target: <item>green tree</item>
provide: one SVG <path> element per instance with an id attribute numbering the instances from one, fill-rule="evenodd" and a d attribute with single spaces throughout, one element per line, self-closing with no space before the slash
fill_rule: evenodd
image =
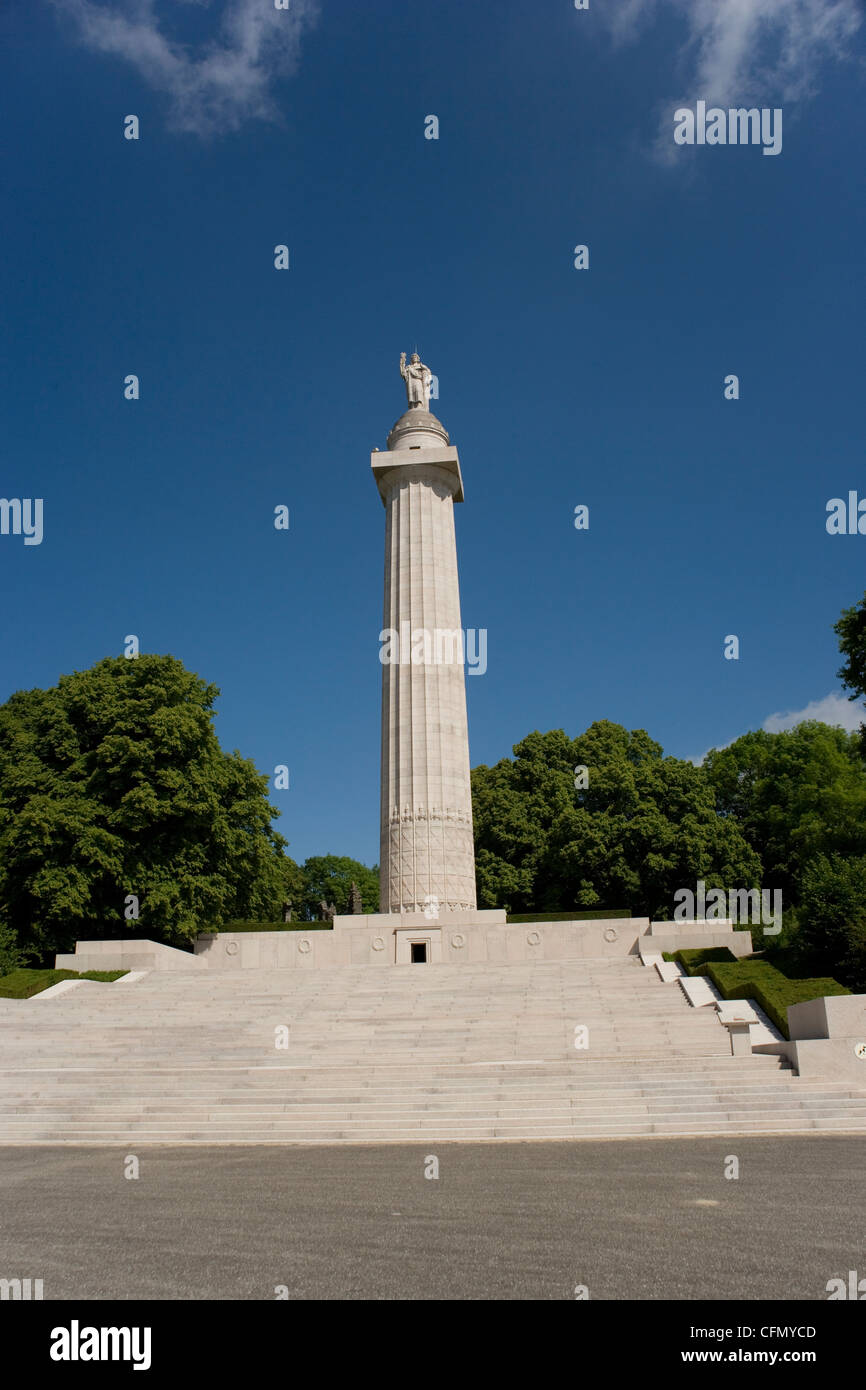
<path id="1" fill-rule="evenodd" d="M 796 940 L 796 950 L 806 956 L 815 973 L 831 975 L 856 992 L 866 991 L 866 856 L 851 858 L 821 855 L 805 867 L 802 883 L 802 899 L 798 914 L 799 927 Z"/>
<path id="2" fill-rule="evenodd" d="M 277 911 L 268 919 L 274 921 L 282 921 L 283 913 L 283 903 L 288 900 L 291 904 L 292 919 L 297 920 L 303 918 L 307 892 L 307 883 L 303 868 L 288 856 L 283 854 L 281 864 L 282 874 L 280 896 Z"/>
<path id="3" fill-rule="evenodd" d="M 866 855 L 866 771 L 859 753 L 858 735 L 815 721 L 806 721 L 787 731 L 775 733 L 760 731 L 747 733 L 726 748 L 709 752 L 704 765 L 722 815 L 734 817 L 764 866 L 764 887 L 781 889 L 785 903 L 797 904 L 805 865 L 820 854 Z"/>
<path id="4" fill-rule="evenodd" d="M 0 709 L 0 922 L 13 929 L 19 942 L 42 955 L 70 948 L 76 938 L 137 934 L 180 944 L 204 928 L 242 917 L 259 919 L 277 914 L 291 864 L 281 852 L 286 842 L 270 825 L 277 812 L 267 801 L 267 779 L 237 752 L 223 753 L 213 728 L 213 704 L 219 692 L 170 656 L 142 655 L 136 659 L 106 658 L 89 670 L 62 677 L 55 688 L 16 693 Z M 140 903 L 139 919 L 124 917 L 130 895 Z"/>
<path id="5" fill-rule="evenodd" d="M 560 730 L 531 734 L 514 748 L 515 759 L 473 770 L 472 781 L 479 906 L 504 906 L 513 911 L 549 911 L 598 907 L 628 909 L 640 915 L 672 916 L 676 888 L 694 888 L 699 877 L 710 887 L 752 887 L 760 885 L 761 862 L 746 843 L 735 820 L 717 815 L 713 791 L 703 769 L 669 756 L 642 730 L 631 732 L 609 721 L 598 721 L 575 740 Z M 575 767 L 587 767 L 588 786 L 575 785 Z"/>
<path id="6" fill-rule="evenodd" d="M 839 648 L 846 661 L 837 674 L 844 687 L 852 691 L 850 699 L 866 698 L 866 592 L 858 604 L 844 611 L 834 628 L 839 638 Z M 866 757 L 866 723 L 861 723 L 860 730 L 861 751 Z"/>
<path id="7" fill-rule="evenodd" d="M 0 925 L 0 978 L 12 972 L 25 964 L 26 956 L 19 946 L 14 932 L 9 926 Z"/>
<path id="8" fill-rule="evenodd" d="M 303 865 L 305 884 L 304 908 L 307 919 L 315 919 L 321 915 L 319 905 L 321 901 L 334 904 L 338 913 L 347 912 L 352 882 L 356 882 L 360 891 L 364 912 L 373 912 L 379 910 L 379 883 L 378 868 L 369 868 L 360 862 L 345 856 L 326 855 L 308 858 Z"/>

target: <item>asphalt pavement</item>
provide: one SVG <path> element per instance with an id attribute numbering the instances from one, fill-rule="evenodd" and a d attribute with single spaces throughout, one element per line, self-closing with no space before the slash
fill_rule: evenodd
<path id="1" fill-rule="evenodd" d="M 866 1138 L 837 1136 L 590 1142 L 297 1147 L 0 1148 L 0 1278 L 42 1278 L 45 1299 L 300 1300 L 573 1300 L 583 1287 L 592 1300 L 731 1299 L 827 1300 L 827 1281 L 866 1269 L 866 1198 L 863 1179 Z"/>

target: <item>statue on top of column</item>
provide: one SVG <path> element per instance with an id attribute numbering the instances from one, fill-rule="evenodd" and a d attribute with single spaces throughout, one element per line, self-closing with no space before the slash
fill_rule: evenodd
<path id="1" fill-rule="evenodd" d="M 425 410 L 429 410 L 429 405 L 432 375 L 431 370 L 422 363 L 418 354 L 413 353 L 407 366 L 406 353 L 402 352 L 400 359 L 400 373 L 405 381 L 409 407 L 418 406 Z"/>

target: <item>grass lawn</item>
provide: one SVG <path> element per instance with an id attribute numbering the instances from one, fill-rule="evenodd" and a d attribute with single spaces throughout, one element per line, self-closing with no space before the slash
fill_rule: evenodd
<path id="1" fill-rule="evenodd" d="M 7 975 L 0 978 L 0 998 L 27 999 L 61 981 L 69 979 L 83 979 L 104 982 L 112 982 L 129 972 L 125 971 L 92 971 L 81 973 L 65 969 L 27 969 L 21 968 L 13 971 Z"/>

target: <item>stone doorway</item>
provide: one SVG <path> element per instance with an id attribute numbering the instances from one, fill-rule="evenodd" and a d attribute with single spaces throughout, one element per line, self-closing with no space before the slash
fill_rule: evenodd
<path id="1" fill-rule="evenodd" d="M 441 928 L 422 929 L 417 926 L 413 928 L 398 928 L 395 932 L 395 963 L 399 965 L 416 963 L 433 964 L 441 963 L 442 957 Z"/>

